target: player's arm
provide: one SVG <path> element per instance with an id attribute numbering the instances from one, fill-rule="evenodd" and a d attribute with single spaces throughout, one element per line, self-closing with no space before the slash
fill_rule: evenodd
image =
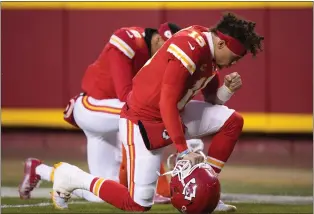
<path id="1" fill-rule="evenodd" d="M 225 76 L 225 80 L 223 84 L 220 86 L 219 73 L 217 73 L 210 83 L 202 90 L 202 92 L 204 96 L 204 100 L 207 102 L 214 104 L 218 104 L 222 105 L 226 103 L 232 96 L 236 90 L 240 89 L 242 85 L 242 82 L 240 76 L 235 72 Z"/>
<path id="2" fill-rule="evenodd" d="M 185 90 L 185 85 L 190 75 L 186 68 L 177 60 L 170 60 L 167 67 L 162 84 L 161 93 L 160 106 L 160 110 L 163 121 L 170 137 L 174 143 L 176 147 L 179 154 L 178 158 L 182 158 L 191 162 L 192 166 L 196 164 L 204 161 L 204 157 L 201 154 L 192 152 L 188 149 L 183 129 L 182 123 L 177 105 L 182 96 L 182 94 Z"/>
<path id="3" fill-rule="evenodd" d="M 132 60 L 123 55 L 122 53 L 117 50 L 114 49 L 110 50 L 110 69 L 115 89 L 117 95 L 119 100 L 125 103 L 127 96 L 132 89 L 132 79 L 134 75 L 133 76 L 132 65 Z"/>
<path id="4" fill-rule="evenodd" d="M 190 74 L 182 64 L 179 60 L 170 60 L 165 71 L 161 87 L 160 108 L 161 116 L 170 137 L 174 143 L 177 149 L 180 153 L 188 149 L 187 145 L 181 119 L 177 105 L 180 99 L 185 88 L 186 81 Z"/>
<path id="5" fill-rule="evenodd" d="M 134 37 L 131 38 L 132 34 L 125 29 L 120 29 L 111 36 L 109 43 L 113 46 L 110 50 L 110 69 L 113 80 L 116 93 L 120 101 L 125 102 L 128 94 L 132 89 L 132 80 L 134 76 L 132 66 L 132 61 L 135 55 L 134 46 L 135 42 L 134 41 Z"/>
<path id="6" fill-rule="evenodd" d="M 202 88 L 202 93 L 204 97 L 204 100 L 209 103 L 214 104 L 218 104 L 217 101 L 217 91 L 219 87 L 220 84 L 219 75 L 217 72 L 216 74 L 213 78 L 206 86 L 203 90 Z"/>
<path id="7" fill-rule="evenodd" d="M 230 99 L 233 93 L 225 86 L 225 84 L 220 85 L 219 73 L 217 72 L 213 79 L 209 82 L 209 83 L 202 91 L 203 97 L 204 95 L 204 100 L 209 103 L 214 104 L 222 105 Z"/>
<path id="8" fill-rule="evenodd" d="M 174 143 L 179 153 L 180 152 L 187 151 L 187 146 L 184 133 L 183 126 L 180 116 L 178 106 L 179 101 L 184 97 L 184 93 L 186 88 L 186 84 L 189 77 L 192 76 L 195 71 L 201 57 L 202 53 L 202 48 L 193 38 L 189 37 L 178 37 L 173 39 L 167 50 L 169 55 L 168 64 L 166 70 L 164 74 L 163 80 L 161 88 L 160 109 L 161 115 L 166 128 L 170 137 Z"/>

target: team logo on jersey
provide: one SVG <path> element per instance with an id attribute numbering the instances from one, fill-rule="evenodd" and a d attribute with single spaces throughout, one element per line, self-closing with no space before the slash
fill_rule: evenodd
<path id="1" fill-rule="evenodd" d="M 171 138 L 170 137 L 166 129 L 165 129 L 162 134 L 163 139 L 167 140 Z"/>
<path id="2" fill-rule="evenodd" d="M 183 197 L 187 200 L 191 201 L 192 199 L 196 197 L 196 190 L 197 186 L 196 183 L 196 179 L 194 178 L 193 177 L 190 181 L 185 184 L 182 194 L 186 197 Z"/>
<path id="3" fill-rule="evenodd" d="M 72 115 L 73 109 L 74 111 L 75 100 L 72 98 L 69 102 L 65 109 L 63 113 L 64 114 L 64 118 L 68 118 Z"/>

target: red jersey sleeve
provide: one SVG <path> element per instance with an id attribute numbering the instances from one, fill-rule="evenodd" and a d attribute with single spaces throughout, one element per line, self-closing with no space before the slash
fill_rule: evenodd
<path id="1" fill-rule="evenodd" d="M 110 69 L 112 78 L 117 96 L 120 101 L 125 102 L 127 98 L 127 96 L 132 89 L 132 80 L 134 76 L 133 72 L 132 61 L 132 60 L 127 57 L 122 53 L 119 51 L 115 49 L 111 49 L 108 54 L 110 58 Z"/>
<path id="2" fill-rule="evenodd" d="M 186 141 L 178 107 L 178 103 L 182 98 L 186 89 L 186 85 L 187 81 L 193 74 L 196 70 L 197 65 L 200 63 L 202 52 L 202 48 L 194 39 L 187 36 L 179 36 L 172 39 L 170 44 L 167 49 L 169 60 L 163 78 L 161 89 L 160 108 L 161 116 L 170 137 L 175 144 L 179 153 L 187 149 Z"/>
<path id="3" fill-rule="evenodd" d="M 163 79 L 161 87 L 160 103 L 159 104 L 161 116 L 166 128 L 170 137 L 174 143 L 178 151 L 181 152 L 187 149 L 187 146 L 180 116 L 177 104 L 181 98 L 183 92 L 185 88 L 185 84 L 190 74 L 187 71 L 184 65 L 180 61 L 176 60 L 170 60 L 166 68 Z"/>
<path id="4" fill-rule="evenodd" d="M 138 31 L 133 30 L 129 28 L 122 28 L 114 32 L 110 39 L 109 43 L 111 47 L 109 56 L 110 58 L 110 69 L 113 80 L 116 93 L 120 101 L 125 102 L 128 94 L 132 89 L 132 79 L 134 76 L 132 64 L 136 53 L 136 39 L 143 37 Z"/>
<path id="5" fill-rule="evenodd" d="M 196 40 L 191 37 L 187 36 L 179 36 L 172 39 L 171 38 L 171 42 L 167 49 L 168 54 L 170 59 L 175 59 L 181 62 L 181 63 L 192 76 L 194 72 L 195 72 L 197 67 L 201 61 L 202 57 L 203 57 L 202 54 L 206 54 L 204 49 Z M 206 43 L 203 44 L 206 45 Z"/>
<path id="6" fill-rule="evenodd" d="M 133 59 L 135 55 L 136 45 L 136 40 L 137 36 L 142 36 L 133 34 L 130 29 L 126 28 L 122 28 L 118 30 L 114 32 L 114 33 L 110 38 L 109 43 L 115 48 L 121 52 L 130 59 Z"/>

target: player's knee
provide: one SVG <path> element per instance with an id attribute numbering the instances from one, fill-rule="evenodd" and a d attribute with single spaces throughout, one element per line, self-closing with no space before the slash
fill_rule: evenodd
<path id="1" fill-rule="evenodd" d="M 134 197 L 134 199 L 137 205 L 137 211 L 145 212 L 150 210 L 153 203 L 154 193 L 155 195 L 155 189 L 156 185 L 154 184 L 141 184 L 143 185 L 136 184 L 136 191 Z"/>
<path id="2" fill-rule="evenodd" d="M 244 123 L 244 119 L 242 115 L 240 113 L 236 112 L 234 112 L 232 116 L 234 121 L 234 125 L 237 130 L 241 132 L 243 128 Z"/>
<path id="3" fill-rule="evenodd" d="M 126 211 L 141 212 L 146 212 L 150 210 L 151 208 L 151 206 L 149 207 L 142 206 L 138 204 L 134 204 L 131 209 L 126 209 Z"/>
<path id="4" fill-rule="evenodd" d="M 153 202 L 154 189 L 152 192 L 151 189 L 143 187 L 138 187 L 137 185 L 137 193 L 136 193 L 138 197 L 134 198 L 134 203 L 131 209 L 131 211 L 142 212 L 146 212 L 150 210 Z"/>
<path id="5" fill-rule="evenodd" d="M 151 210 L 151 207 L 144 207 L 143 206 L 144 210 L 143 212 L 147 212 Z"/>
<path id="6" fill-rule="evenodd" d="M 144 201 L 145 205 L 147 203 L 151 203 L 153 200 L 154 195 L 155 191 L 155 184 L 150 184 L 152 185 L 136 185 L 137 191 L 137 193 L 141 201 Z"/>
<path id="7" fill-rule="evenodd" d="M 236 112 L 234 112 L 228 119 L 224 124 L 221 130 L 221 131 L 225 132 L 228 136 L 236 138 L 238 138 L 242 132 L 243 127 L 244 123 L 244 121 L 243 117 L 240 113 Z"/>
<path id="8" fill-rule="evenodd" d="M 191 140 L 187 140 L 187 145 L 190 150 L 194 152 L 199 151 L 203 151 L 204 147 L 204 144 L 202 140 L 200 139 L 189 139 Z"/>
<path id="9" fill-rule="evenodd" d="M 148 207 L 140 205 L 134 201 L 131 198 L 132 202 L 131 200 L 128 204 L 127 202 L 126 205 L 121 209 L 125 211 L 140 212 L 146 212 L 150 210 L 151 208 L 151 206 L 146 206 Z"/>

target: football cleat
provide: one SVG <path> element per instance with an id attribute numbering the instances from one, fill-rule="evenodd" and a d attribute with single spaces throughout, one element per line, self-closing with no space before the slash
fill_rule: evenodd
<path id="1" fill-rule="evenodd" d="M 54 206 L 56 209 L 61 209 L 59 210 L 66 209 L 68 208 L 68 201 L 71 197 L 70 198 L 71 194 L 68 195 L 60 193 L 61 192 L 54 191 L 49 194 L 51 194 L 51 198 Z"/>
<path id="2" fill-rule="evenodd" d="M 53 175 L 54 179 L 53 190 L 51 194 L 52 201 L 55 208 L 60 209 L 67 209 L 68 207 L 68 201 L 71 197 L 71 193 L 76 189 L 82 189 L 82 182 L 81 178 L 85 176 L 82 176 L 85 172 L 73 165 L 68 164 L 68 163 L 61 162 L 59 163 L 54 165 Z"/>
<path id="3" fill-rule="evenodd" d="M 36 174 L 36 167 L 43 163 L 38 159 L 33 158 L 29 158 L 25 160 L 24 165 L 24 176 L 22 181 L 19 187 L 18 191 L 21 199 L 28 199 L 31 197 L 31 193 L 35 187 L 39 186 L 39 181 L 40 183 L 41 178 L 40 176 Z"/>
<path id="4" fill-rule="evenodd" d="M 170 198 L 166 197 L 163 196 L 156 193 L 154 197 L 154 203 L 157 204 L 169 204 L 171 200 Z"/>
<path id="5" fill-rule="evenodd" d="M 232 205 L 226 204 L 220 200 L 218 203 L 218 204 L 214 211 L 223 212 L 234 212 L 238 209 L 236 207 Z"/>

